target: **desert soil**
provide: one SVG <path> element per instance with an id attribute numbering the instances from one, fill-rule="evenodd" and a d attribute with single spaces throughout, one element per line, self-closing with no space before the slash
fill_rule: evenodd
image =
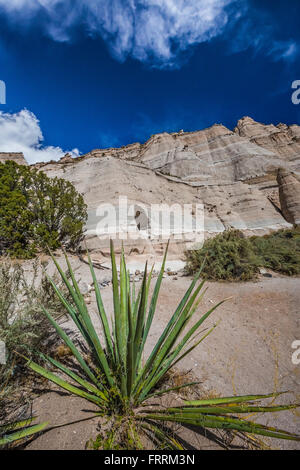
<path id="1" fill-rule="evenodd" d="M 195 316 L 197 318 L 222 299 L 231 298 L 217 309 L 207 321 L 204 327 L 209 328 L 215 323 L 220 322 L 212 334 L 178 365 L 178 369 L 183 372 L 190 371 L 200 381 L 203 391 L 222 395 L 260 394 L 288 390 L 293 393 L 278 398 L 276 402 L 283 403 L 288 400 L 295 401 L 300 398 L 300 365 L 294 365 L 292 361 L 292 342 L 300 338 L 300 279 L 284 277 L 273 273 L 271 278 L 261 277 L 257 282 L 239 283 L 223 283 L 207 282 L 208 289 L 198 312 Z M 94 408 L 91 404 L 79 398 L 60 392 L 50 384 L 48 391 L 35 399 L 33 408 L 40 420 L 49 420 L 53 425 L 76 421 L 80 422 L 46 432 L 28 445 L 26 449 L 84 449 L 88 439 L 95 438 L 98 433 L 99 418 L 83 421 L 91 416 Z M 157 311 L 149 337 L 146 354 L 152 347 L 191 282 L 191 278 L 183 276 L 179 273 L 163 280 Z M 294 432 L 300 432 L 299 412 L 290 411 L 256 417 L 257 421 Z M 191 438 L 194 448 L 223 448 L 208 436 L 203 437 Z M 266 440 L 273 448 L 290 449 L 300 448 L 298 444 L 288 441 Z M 108 312 L 112 312 L 112 299 L 111 286 L 102 288 L 103 300 Z M 88 267 L 77 260 L 77 273 L 84 281 L 89 282 Z M 96 324 L 96 306 L 93 292 L 89 306 Z M 110 278 L 110 271 L 97 271 L 100 282 Z M 187 440 L 192 436 L 184 435 Z M 74 327 L 68 322 L 67 327 Z"/>

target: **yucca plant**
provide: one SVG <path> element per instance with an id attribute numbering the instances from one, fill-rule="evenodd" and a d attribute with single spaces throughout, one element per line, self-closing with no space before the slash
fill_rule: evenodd
<path id="1" fill-rule="evenodd" d="M 184 426 L 198 426 L 202 428 L 226 429 L 285 439 L 300 440 L 299 436 L 282 430 L 255 423 L 241 418 L 240 414 L 275 412 L 295 408 L 296 404 L 281 406 L 256 406 L 254 402 L 268 398 L 275 397 L 279 394 L 237 396 L 193 401 L 183 401 L 181 405 L 167 408 L 157 405 L 153 405 L 152 400 L 172 391 L 181 389 L 192 384 L 187 384 L 163 390 L 158 386 L 170 369 L 200 344 L 213 330 L 215 326 L 199 337 L 199 329 L 203 323 L 222 302 L 218 303 L 203 315 L 198 316 L 198 308 L 204 294 L 204 281 L 200 281 L 201 269 L 195 277 L 148 357 L 144 358 L 145 346 L 154 317 L 165 267 L 167 249 L 151 298 L 149 292 L 153 269 L 147 275 L 147 262 L 145 268 L 141 287 L 136 294 L 134 283 L 131 287 L 129 273 L 126 267 L 124 252 L 121 256 L 119 280 L 113 244 L 111 241 L 112 285 L 114 310 L 111 322 L 105 310 L 99 287 L 90 257 L 89 262 L 104 340 L 104 345 L 95 329 L 67 256 L 66 260 L 70 277 L 67 276 L 54 258 L 54 262 L 72 298 L 72 305 L 66 299 L 52 279 L 50 281 L 58 297 L 81 334 L 90 352 L 88 359 L 74 343 L 68 335 L 45 309 L 46 315 L 72 353 L 79 366 L 81 373 L 52 358 L 41 354 L 43 360 L 51 366 L 52 371 L 30 360 L 27 364 L 29 368 L 66 390 L 95 404 L 98 408 L 97 415 L 112 417 L 115 424 L 109 433 L 108 440 L 113 447 L 116 433 L 123 425 L 128 442 L 134 442 L 133 446 L 138 448 L 142 445 L 139 439 L 142 431 L 160 447 L 169 448 L 182 448 L 179 442 L 166 432 L 167 423 L 178 423 Z M 53 372 L 53 367 L 59 371 L 59 375 Z M 188 325 L 197 314 L 196 321 Z"/>
<path id="2" fill-rule="evenodd" d="M 45 422 L 34 425 L 30 425 L 37 418 L 33 417 L 25 420 L 15 422 L 3 425 L 0 425 L 0 447 L 8 446 L 18 441 L 22 441 L 27 438 L 32 436 L 44 430 L 47 426 L 49 422 Z"/>

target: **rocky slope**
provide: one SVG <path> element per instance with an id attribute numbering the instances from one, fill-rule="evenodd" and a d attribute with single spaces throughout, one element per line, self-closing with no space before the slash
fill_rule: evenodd
<path id="1" fill-rule="evenodd" d="M 192 213 L 194 217 L 196 204 L 204 204 L 204 235 L 209 236 L 229 228 L 238 228 L 248 233 L 265 233 L 271 230 L 290 226 L 291 223 L 299 223 L 300 215 L 300 125 L 263 125 L 246 116 L 238 122 L 233 132 L 219 123 L 207 129 L 194 132 L 164 133 L 152 136 L 144 145 L 137 143 L 116 149 L 94 150 L 74 160 L 68 154 L 58 162 L 37 165 L 50 176 L 62 177 L 71 181 L 84 196 L 88 206 L 87 240 L 91 249 L 107 254 L 107 242 L 100 241 L 96 233 L 96 226 L 101 219 L 97 209 L 101 204 L 110 203 L 119 211 L 119 196 L 127 196 L 129 205 L 134 205 L 130 224 L 136 228 L 135 219 L 137 214 L 143 212 L 146 217 L 151 204 L 192 204 Z M 137 240 L 124 242 L 129 251 L 135 251 L 139 253 L 161 252 L 165 241 L 151 235 Z M 174 240 L 172 251 L 181 253 L 186 245 L 184 241 Z M 111 216 L 108 221 L 109 230 L 112 234 L 116 229 L 114 220 Z M 123 228 L 118 224 L 117 231 L 127 231 Z"/>

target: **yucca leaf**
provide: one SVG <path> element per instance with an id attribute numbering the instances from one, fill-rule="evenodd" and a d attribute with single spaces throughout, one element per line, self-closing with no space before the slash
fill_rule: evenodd
<path id="1" fill-rule="evenodd" d="M 74 295 L 74 301 L 78 309 L 80 316 L 84 323 L 89 339 L 89 343 L 93 348 L 97 356 L 100 363 L 101 368 L 106 377 L 108 383 L 111 387 L 115 385 L 115 383 L 104 352 L 102 347 L 98 336 L 96 332 L 83 297 L 81 293 L 68 258 L 65 253 L 65 256 L 68 267 L 69 272 L 75 289 L 76 295 Z"/>
<path id="2" fill-rule="evenodd" d="M 0 439 L 0 445 L 1 447 L 28 437 L 40 432 L 45 429 L 48 425 L 50 423 L 46 422 L 43 422 L 43 423 L 28 427 L 7 435 L 5 435 L 1 438 Z"/>
<path id="3" fill-rule="evenodd" d="M 119 311 L 118 322 L 119 327 L 118 330 L 118 340 L 119 362 L 119 369 L 121 391 L 124 398 L 127 394 L 127 387 L 128 383 L 127 376 L 127 352 L 128 330 L 128 314 L 127 307 L 128 297 L 127 274 L 126 266 L 124 256 L 124 251 L 122 246 L 122 250 L 120 262 L 120 306 Z"/>
<path id="4" fill-rule="evenodd" d="M 124 251 L 122 247 L 122 251 L 120 263 L 120 322 L 122 326 L 121 331 L 121 344 L 122 362 L 123 360 L 125 371 L 126 369 L 126 348 L 128 333 L 128 314 L 127 310 L 128 304 L 128 294 L 127 271 L 124 256 Z"/>
<path id="5" fill-rule="evenodd" d="M 173 367 L 178 363 L 186 356 L 191 352 L 205 339 L 212 333 L 217 326 L 217 324 L 216 324 L 199 340 L 195 343 L 188 349 L 178 358 L 175 360 L 173 359 L 171 368 L 172 367 Z"/>
<path id="6" fill-rule="evenodd" d="M 187 425 L 199 426 L 203 428 L 207 428 L 228 429 L 262 435 L 267 437 L 271 437 L 300 441 L 300 436 L 295 434 L 284 431 L 279 429 L 273 428 L 237 418 L 233 418 L 218 416 L 197 415 L 197 413 L 193 416 L 186 417 L 182 415 L 177 416 L 151 413 L 144 416 L 148 419 L 167 422 L 174 422 Z"/>
<path id="7" fill-rule="evenodd" d="M 78 305 L 79 301 L 78 296 L 76 293 L 76 292 L 72 286 L 63 270 L 54 256 L 50 250 L 51 257 L 61 277 L 71 296 L 75 305 Z M 68 264 L 68 259 L 67 262 Z"/>
<path id="8" fill-rule="evenodd" d="M 134 381 L 135 373 L 135 369 L 134 346 L 134 329 L 132 312 L 131 310 L 130 293 L 128 293 L 128 322 L 129 330 L 128 334 L 127 353 L 127 393 L 130 398 L 132 391 L 132 386 Z"/>
<path id="9" fill-rule="evenodd" d="M 107 317 L 104 307 L 100 290 L 95 273 L 91 259 L 88 252 L 88 258 L 90 269 L 92 275 L 95 292 L 96 299 L 98 310 L 102 325 L 104 333 L 106 344 L 107 349 L 109 354 L 111 358 L 114 358 L 114 353 L 112 341 L 111 334 Z"/>
<path id="10" fill-rule="evenodd" d="M 179 345 L 172 353 L 161 368 L 156 371 L 156 374 L 153 375 L 149 386 L 147 382 L 145 382 L 143 388 L 143 392 L 137 401 L 142 402 L 149 398 L 148 397 L 149 390 L 151 390 L 168 371 L 173 367 L 188 354 L 193 350 L 214 330 L 216 326 L 214 326 L 198 341 L 183 354 L 178 358 L 176 358 L 183 347 L 184 347 L 185 343 Z"/>
<path id="11" fill-rule="evenodd" d="M 192 383 L 187 383 L 182 385 L 166 389 L 161 391 L 155 392 L 147 396 L 147 400 L 156 396 L 161 396 L 168 393 L 175 391 L 178 391 L 184 388 L 185 388 L 200 384 L 200 382 L 190 382 Z"/>
<path id="12" fill-rule="evenodd" d="M 170 357 L 172 358 L 172 364 L 174 360 L 177 357 L 180 352 L 188 342 L 191 337 L 198 329 L 202 324 L 216 309 L 217 308 L 227 300 L 223 300 L 203 315 L 198 322 L 196 322 L 194 326 L 189 330 L 172 353 L 171 353 Z M 213 331 L 215 327 L 214 327 L 208 331 L 190 350 L 192 350 L 199 344 Z"/>
<path id="13" fill-rule="evenodd" d="M 137 316 L 136 327 L 134 338 L 134 354 L 137 359 L 139 358 L 139 352 L 142 345 L 142 340 L 145 321 L 146 310 L 147 302 L 147 264 L 146 262 L 141 291 L 141 297 Z"/>
<path id="14" fill-rule="evenodd" d="M 131 296 L 131 300 L 132 312 L 134 312 L 135 306 L 135 300 L 136 302 L 135 295 L 135 282 L 133 279 L 132 285 Z"/>
<path id="15" fill-rule="evenodd" d="M 113 331 L 115 342 L 116 354 L 119 364 L 121 360 L 119 348 L 120 348 L 122 331 L 122 325 L 120 319 L 120 299 L 119 294 L 118 275 L 117 271 L 115 255 L 113 242 L 114 241 L 110 240 L 110 247 L 112 270 L 112 280 L 113 294 L 114 314 Z"/>
<path id="16" fill-rule="evenodd" d="M 46 274 L 47 278 L 61 302 L 63 306 L 64 306 L 74 322 L 81 333 L 86 342 L 89 343 L 89 339 L 88 334 L 82 322 L 78 316 L 77 313 L 72 306 L 65 298 L 59 289 L 51 278 Z"/>
<path id="17" fill-rule="evenodd" d="M 165 253 L 160 271 L 154 289 L 149 308 L 148 317 L 147 315 L 147 320 L 143 337 L 143 346 L 144 346 L 148 336 L 153 320 L 158 298 L 165 269 L 165 266 L 168 249 L 169 244 L 169 240 L 168 242 Z M 153 266 L 150 274 L 152 275 L 153 270 L 154 268 L 154 264 Z M 147 290 L 149 291 L 149 286 Z"/>
<path id="18" fill-rule="evenodd" d="M 147 431 L 148 431 L 154 435 L 160 444 L 167 445 L 167 448 L 169 448 L 172 450 L 184 450 L 182 446 L 176 439 L 171 437 L 167 435 L 165 431 L 162 430 L 156 425 L 150 421 L 151 422 L 145 423 L 141 423 L 141 427 Z"/>
<path id="19" fill-rule="evenodd" d="M 152 351 L 141 374 L 141 377 L 138 378 L 137 383 L 139 382 L 140 378 L 144 376 L 146 372 L 150 367 L 157 353 L 169 332 L 172 327 L 177 320 L 179 316 L 187 302 L 197 282 L 201 274 L 201 268 L 198 273 L 193 280 L 190 285 L 178 306 L 163 332 Z"/>
<path id="20" fill-rule="evenodd" d="M 34 421 L 38 418 L 34 417 L 31 417 L 24 420 L 11 423 L 5 424 L 0 425 L 0 430 L 1 434 L 13 431 L 27 427 Z"/>
<path id="21" fill-rule="evenodd" d="M 68 267 L 68 271 L 70 275 L 72 281 L 73 287 L 75 291 L 78 300 L 82 305 L 84 307 L 86 307 L 85 304 L 83 296 L 80 290 L 77 282 L 72 268 L 68 257 L 65 251 L 64 250 L 64 254 L 66 262 Z M 74 296 L 74 302 L 76 302 Z"/>
<path id="22" fill-rule="evenodd" d="M 267 399 L 270 398 L 275 398 L 281 395 L 290 392 L 284 391 L 286 392 L 279 392 L 263 395 L 252 395 L 234 396 L 218 398 L 214 398 L 199 400 L 189 401 L 185 400 L 184 403 L 187 406 L 196 406 L 196 407 L 209 405 L 228 404 L 243 403 L 247 402 L 249 403 L 254 401 Z"/>
<path id="23" fill-rule="evenodd" d="M 89 345 L 94 351 L 95 355 L 97 355 L 102 366 L 104 370 L 108 373 L 108 369 L 105 363 L 106 360 L 104 356 L 100 342 L 90 319 L 84 299 L 80 291 L 71 266 L 68 258 L 65 253 L 65 256 L 69 273 L 72 279 L 73 287 L 71 285 L 62 269 L 57 261 L 51 253 L 51 255 L 53 260 L 64 282 L 68 289 L 70 294 L 77 309 L 74 313 L 75 317 L 77 317 L 77 322 L 74 318 L 69 309 L 69 312 Z M 108 376 L 108 380 L 111 385 L 113 384 L 112 378 Z M 82 329 L 78 324 L 82 325 Z"/>
<path id="24" fill-rule="evenodd" d="M 30 359 L 27 364 L 28 367 L 42 376 L 46 378 L 54 383 L 58 385 L 62 388 L 72 393 L 88 400 L 98 405 L 99 406 L 103 406 L 104 402 L 103 399 L 98 396 L 87 393 L 75 386 L 70 384 L 54 374 L 43 367 L 37 364 Z"/>
<path id="25" fill-rule="evenodd" d="M 71 370 L 58 361 L 51 357 L 43 354 L 39 355 L 45 360 L 49 362 L 57 368 L 59 369 L 71 378 L 78 383 L 88 391 L 92 393 L 93 393 L 101 398 L 105 401 L 109 401 L 106 395 L 96 387 L 92 384 L 88 382 L 81 377 L 76 374 Z"/>
<path id="26" fill-rule="evenodd" d="M 81 366 L 90 379 L 97 385 L 98 385 L 98 381 L 92 371 L 88 366 L 80 353 L 73 342 L 72 341 L 67 334 L 58 324 L 48 312 L 42 307 L 43 310 L 50 322 L 54 327 L 59 335 L 63 340 L 67 346 L 68 346 L 72 353 L 74 355 Z"/>
<path id="27" fill-rule="evenodd" d="M 182 407 L 168 408 L 161 410 L 151 410 L 152 413 L 155 412 L 165 413 L 176 416 L 181 416 L 186 417 L 195 416 L 195 414 L 208 414 L 206 415 L 215 414 L 220 415 L 229 414 L 236 413 L 234 414 L 255 413 L 265 413 L 272 412 L 285 411 L 297 408 L 300 405 L 296 404 L 291 405 L 255 406 L 243 405 L 239 406 L 235 405 L 223 406 L 203 406 L 198 408 L 196 407 Z"/>
<path id="28" fill-rule="evenodd" d="M 147 380 L 150 381 L 156 373 L 159 366 L 166 356 L 170 348 L 182 330 L 185 326 L 186 317 L 199 292 L 203 286 L 205 281 L 202 281 L 195 291 L 191 298 L 189 299 L 196 283 L 194 279 L 175 312 L 170 320 L 152 351 L 145 365 L 136 380 L 135 385 L 135 389 L 138 396 L 145 383 L 143 380 L 148 373 L 151 373 Z M 195 279 L 198 279 L 200 272 L 199 272 Z"/>
<path id="29" fill-rule="evenodd" d="M 143 389 L 141 394 L 139 400 L 144 400 L 147 395 L 164 374 L 170 367 L 180 352 L 194 333 L 208 317 L 217 307 L 218 305 L 209 310 L 189 331 L 180 342 L 173 352 L 168 356 L 170 350 L 186 325 L 186 318 L 190 309 L 192 309 L 192 313 L 196 310 L 191 308 L 194 302 L 197 307 L 200 301 L 196 298 L 203 285 L 203 281 L 198 287 L 183 311 L 181 316 L 166 340 L 153 365 L 153 371 L 146 380 L 143 385 Z M 202 298 L 202 293 L 199 297 Z"/>

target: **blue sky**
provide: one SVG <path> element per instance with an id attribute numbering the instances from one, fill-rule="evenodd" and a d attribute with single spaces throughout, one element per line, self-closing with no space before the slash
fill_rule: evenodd
<path id="1" fill-rule="evenodd" d="M 95 148 L 125 145 L 137 141 L 143 142 L 152 134 L 165 131 L 196 130 L 207 127 L 218 121 L 232 129 L 239 118 L 248 115 L 261 122 L 300 124 L 300 105 L 294 105 L 291 100 L 293 80 L 300 80 L 300 0 L 156 0 L 9 0 L 0 0 L 0 80 L 5 81 L 7 90 L 6 105 L 0 104 L 0 151 L 24 151 L 29 161 L 57 159 L 67 151 L 83 153 Z"/>

